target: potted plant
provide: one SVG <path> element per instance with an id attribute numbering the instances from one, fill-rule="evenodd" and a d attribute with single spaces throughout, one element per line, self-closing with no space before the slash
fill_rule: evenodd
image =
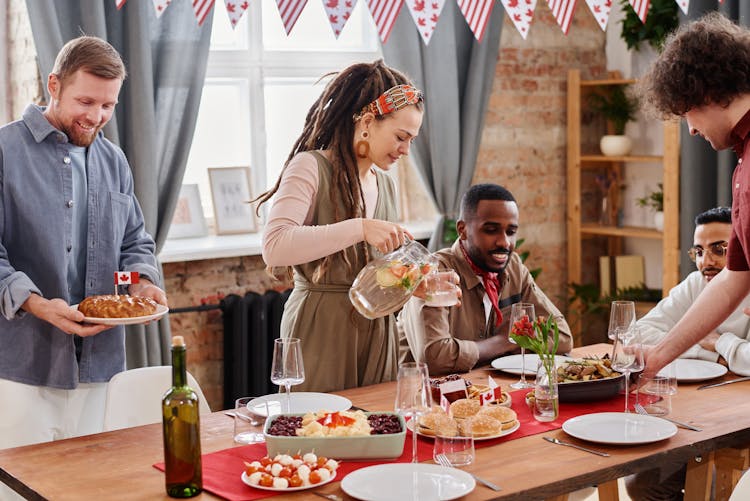
<path id="1" fill-rule="evenodd" d="M 660 231 L 663 230 L 664 225 L 663 200 L 664 195 L 663 192 L 663 183 L 658 183 L 658 191 L 651 192 L 647 196 L 636 199 L 636 203 L 641 207 L 649 208 L 655 211 L 654 214 L 654 225 L 656 229 Z"/>
<path id="2" fill-rule="evenodd" d="M 645 23 L 642 22 L 627 0 L 621 0 L 623 16 L 621 23 L 621 38 L 626 42 L 628 49 L 640 50 L 641 42 L 648 42 L 650 46 L 660 51 L 667 35 L 679 26 L 678 5 L 674 0 L 651 0 Z"/>
<path id="3" fill-rule="evenodd" d="M 632 147 L 632 140 L 625 135 L 625 127 L 628 122 L 635 119 L 638 108 L 638 99 L 628 94 L 626 85 L 611 85 L 589 96 L 588 104 L 592 110 L 602 115 L 609 122 L 612 133 L 603 136 L 600 141 L 600 148 L 605 156 L 620 156 L 627 155 Z"/>

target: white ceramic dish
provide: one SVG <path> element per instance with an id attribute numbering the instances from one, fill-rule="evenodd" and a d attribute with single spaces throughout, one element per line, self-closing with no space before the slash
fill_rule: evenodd
<path id="1" fill-rule="evenodd" d="M 494 368 L 510 374 L 520 375 L 522 371 L 522 358 L 520 354 L 506 356 L 496 359 L 491 362 L 491 366 Z M 535 375 L 539 359 L 538 355 L 531 353 L 526 353 L 523 362 L 524 371 L 526 375 Z M 571 357 L 556 355 L 555 360 L 557 365 L 564 361 L 571 360 Z"/>
<path id="2" fill-rule="evenodd" d="M 342 490 L 350 496 L 363 501 L 421 501 L 425 500 L 446 501 L 456 499 L 468 494 L 474 489 L 476 484 L 471 475 L 457 468 L 449 468 L 438 465 L 429 464 L 396 463 L 366 467 L 355 471 L 345 476 L 341 483 Z"/>
<path id="3" fill-rule="evenodd" d="M 334 471 L 329 479 L 325 481 L 316 484 L 306 485 L 298 487 L 291 487 L 280 489 L 251 484 L 248 477 L 244 471 L 241 475 L 241 478 L 244 483 L 251 487 L 262 490 L 282 493 L 285 492 L 291 492 L 305 490 L 322 486 L 331 482 L 336 478 L 336 471 Z"/>
<path id="4" fill-rule="evenodd" d="M 388 414 L 397 416 L 402 429 L 399 433 L 359 436 L 296 437 L 270 435 L 268 431 L 276 417 L 267 418 L 264 430 L 264 435 L 268 456 L 273 457 L 278 454 L 292 454 L 314 452 L 319 456 L 323 456 L 340 460 L 347 459 L 389 459 L 398 458 L 403 452 L 406 433 L 406 428 L 403 416 L 391 412 L 374 412 L 365 414 Z M 291 415 L 303 416 L 299 412 Z"/>
<path id="5" fill-rule="evenodd" d="M 291 403 L 291 410 L 287 412 L 286 393 L 279 393 L 261 396 L 248 402 L 247 408 L 250 412 L 259 416 L 266 416 L 266 403 L 268 407 L 268 415 L 272 416 L 283 413 L 288 414 L 303 414 L 309 412 L 316 412 L 322 410 L 333 412 L 347 410 L 352 407 L 352 402 L 348 399 L 344 397 L 332 394 L 311 392 L 292 392 L 290 397 Z"/>
<path id="6" fill-rule="evenodd" d="M 489 436 L 479 437 L 475 437 L 473 441 L 481 441 L 490 440 L 502 437 L 513 433 L 520 428 L 520 422 L 517 420 L 515 425 L 509 429 L 503 430 L 498 434 Z M 430 439 L 434 439 L 434 436 L 429 435 L 421 433 L 417 430 L 417 435 Z M 413 432 L 414 426 L 411 420 L 406 423 L 408 429 Z"/>
<path id="7" fill-rule="evenodd" d="M 169 308 L 157 303 L 156 312 L 153 314 L 145 316 L 117 318 L 108 318 L 84 317 L 84 322 L 91 324 L 109 325 L 113 326 L 118 325 L 127 325 L 140 324 L 159 319 L 169 311 Z M 78 304 L 69 306 L 71 309 L 78 310 Z"/>
<path id="8" fill-rule="evenodd" d="M 717 363 L 704 360 L 692 359 L 684 359 L 680 358 L 671 363 L 674 364 L 677 381 L 686 383 L 703 381 L 723 376 L 728 372 L 727 367 Z M 668 368 L 664 368 L 658 375 L 668 376 Z"/>
<path id="9" fill-rule="evenodd" d="M 567 434 L 579 439 L 597 443 L 619 445 L 631 445 L 651 443 L 667 439 L 677 434 L 677 428 L 673 423 L 657 417 L 630 413 L 604 412 L 577 416 L 564 422 L 562 428 Z"/>

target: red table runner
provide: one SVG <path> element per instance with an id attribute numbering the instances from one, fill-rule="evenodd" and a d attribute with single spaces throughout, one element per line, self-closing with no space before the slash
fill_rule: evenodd
<path id="1" fill-rule="evenodd" d="M 243 483 L 240 477 L 244 469 L 244 462 L 250 462 L 266 455 L 265 443 L 234 447 L 202 456 L 203 479 L 204 490 L 231 501 L 242 501 L 259 499 L 275 496 L 276 492 L 254 489 Z M 525 402 L 525 394 L 530 390 L 517 390 L 512 392 L 512 408 L 516 411 L 521 427 L 512 434 L 493 440 L 475 441 L 475 448 L 482 448 L 495 445 L 512 440 L 561 428 L 563 422 L 570 418 L 581 415 L 602 412 L 621 412 L 624 408 L 624 396 L 619 396 L 603 401 L 579 403 L 560 403 L 560 416 L 555 421 L 544 423 L 535 420 L 531 411 Z M 389 462 L 402 463 L 411 461 L 412 451 L 412 440 L 408 430 L 403 453 L 399 458 L 389 461 L 380 460 L 372 461 L 343 461 L 337 471 L 336 481 L 341 481 L 345 475 L 360 468 Z M 432 440 L 419 436 L 417 454 L 420 462 L 432 459 Z M 162 471 L 165 463 L 158 463 L 153 466 Z"/>

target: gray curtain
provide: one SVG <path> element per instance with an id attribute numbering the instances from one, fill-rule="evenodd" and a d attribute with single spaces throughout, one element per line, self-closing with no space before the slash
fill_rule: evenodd
<path id="1" fill-rule="evenodd" d="M 442 216 L 429 243 L 429 249 L 435 250 L 445 246 L 444 237 L 444 219 L 457 219 L 461 196 L 470 185 L 473 177 L 485 118 L 487 103 L 494 79 L 499 49 L 504 10 L 500 2 L 496 2 L 482 42 L 477 42 L 455 1 L 446 3 L 429 45 L 425 46 L 407 8 L 403 8 L 383 49 L 386 63 L 405 72 L 425 94 L 425 115 L 421 131 L 412 148 L 412 156 Z"/>
<path id="2" fill-rule="evenodd" d="M 693 245 L 694 219 L 697 214 L 713 207 L 731 205 L 731 182 L 732 174 L 737 162 L 736 155 L 731 149 L 717 152 L 712 149 L 709 143 L 699 136 L 691 137 L 686 124 L 683 120 L 681 128 L 680 224 L 680 248 L 685 250 Z M 696 19 L 708 12 L 718 10 L 741 25 L 750 26 L 750 3 L 746 0 L 726 0 L 720 5 L 717 0 L 691 0 L 689 7 L 689 15 L 685 16 L 680 12 L 681 24 Z M 681 256 L 681 276 L 686 277 L 695 267 L 684 251 Z"/>
<path id="3" fill-rule="evenodd" d="M 212 12 L 202 26 L 198 27 L 190 2 L 173 2 L 161 17 L 157 20 L 152 1 L 130 0 L 118 12 L 112 0 L 87 0 L 64 2 L 49 0 L 28 0 L 27 4 L 42 77 L 45 81 L 53 66 L 56 55 L 65 42 L 82 34 L 97 36 L 107 40 L 121 53 L 129 74 L 121 91 L 114 118 L 104 129 L 105 135 L 123 149 L 129 161 L 134 179 L 136 195 L 142 207 L 147 230 L 155 237 L 158 251 L 163 245 L 180 188 L 197 117 L 205 74 L 211 32 Z M 127 367 L 131 368 L 169 363 L 169 319 L 165 319 L 148 325 L 128 327 L 126 338 Z"/>

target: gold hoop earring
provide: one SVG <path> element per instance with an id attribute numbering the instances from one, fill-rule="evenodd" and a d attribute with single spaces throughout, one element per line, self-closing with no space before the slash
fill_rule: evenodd
<path id="1" fill-rule="evenodd" d="M 369 154 L 370 150 L 369 144 L 366 139 L 369 137 L 369 133 L 366 131 L 361 132 L 361 140 L 356 143 L 355 148 L 355 152 L 358 158 L 367 158 Z"/>

